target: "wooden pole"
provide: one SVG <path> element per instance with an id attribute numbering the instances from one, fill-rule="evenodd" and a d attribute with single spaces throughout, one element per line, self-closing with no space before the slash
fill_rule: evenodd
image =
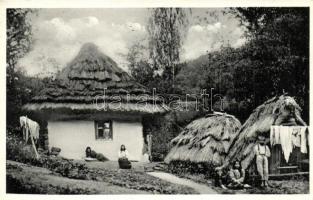
<path id="1" fill-rule="evenodd" d="M 36 155 L 36 159 L 40 158 L 39 157 L 39 155 L 36 148 L 32 135 L 30 133 L 31 138 L 32 146 L 34 150 Z"/>
<path id="2" fill-rule="evenodd" d="M 28 124 L 28 119 L 26 115 L 26 126 L 28 127 L 26 131 L 28 131 L 29 132 L 28 137 L 30 137 L 32 144 L 32 146 L 35 152 L 36 158 L 37 160 L 39 157 L 39 155 L 36 148 L 33 138 L 32 132 L 30 131 L 28 130 L 30 130 Z"/>

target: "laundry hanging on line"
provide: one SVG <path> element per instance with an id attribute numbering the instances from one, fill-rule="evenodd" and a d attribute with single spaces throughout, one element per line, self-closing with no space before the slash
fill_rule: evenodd
<path id="1" fill-rule="evenodd" d="M 300 151 L 303 153 L 307 153 L 307 147 L 308 135 L 307 126 L 271 126 L 270 133 L 270 142 L 271 146 L 273 146 L 277 144 L 281 144 L 284 155 L 286 162 L 290 161 L 289 160 L 289 157 L 294 147 L 300 147 Z"/>
<path id="2" fill-rule="evenodd" d="M 271 146 L 273 146 L 277 144 L 280 144 L 280 126 L 271 126 L 270 133 L 270 142 Z"/>
<path id="3" fill-rule="evenodd" d="M 39 124 L 36 122 L 30 119 L 25 116 L 21 116 L 20 119 L 20 125 L 23 130 L 23 138 L 27 144 L 27 142 L 30 136 L 34 138 L 35 139 L 39 139 Z"/>
<path id="4" fill-rule="evenodd" d="M 305 130 L 307 129 L 302 128 L 300 131 L 301 141 L 300 151 L 303 153 L 307 153 L 307 143 L 309 146 L 308 140 L 309 142 L 308 137 L 309 139 L 308 133 L 309 132 Z"/>
<path id="5" fill-rule="evenodd" d="M 284 152 L 284 157 L 287 163 L 288 163 L 290 155 L 293 149 L 292 138 L 291 130 L 290 128 L 286 126 L 282 126 L 280 129 L 280 143 L 282 148 L 283 154 Z"/>

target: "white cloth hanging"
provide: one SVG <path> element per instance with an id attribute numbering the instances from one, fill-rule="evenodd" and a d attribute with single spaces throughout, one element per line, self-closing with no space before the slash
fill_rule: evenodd
<path id="1" fill-rule="evenodd" d="M 25 116 L 21 116 L 20 119 L 20 125 L 23 131 L 23 138 L 26 144 L 30 136 L 34 138 L 35 139 L 39 139 L 39 124 L 36 122 L 30 119 Z"/>
<path id="2" fill-rule="evenodd" d="M 294 147 L 301 147 L 301 133 L 300 135 L 301 129 L 304 127 L 291 127 L 292 129 L 292 136 L 291 134 L 292 139 L 292 143 Z"/>
<path id="3" fill-rule="evenodd" d="M 287 126 L 281 126 L 280 129 L 280 143 L 282 148 L 283 154 L 284 152 L 284 157 L 287 163 L 288 163 L 290 155 L 293 149 L 292 138 L 292 129 L 291 129 Z"/>
<path id="4" fill-rule="evenodd" d="M 31 136 L 35 139 L 39 139 L 39 124 L 36 122 L 29 119 L 27 121 L 28 126 Z"/>
<path id="5" fill-rule="evenodd" d="M 277 144 L 280 144 L 280 126 L 271 126 L 270 133 L 270 142 L 271 146 L 273 146 Z"/>
<path id="6" fill-rule="evenodd" d="M 306 128 L 302 128 L 300 131 L 301 142 L 300 151 L 303 153 L 307 153 L 307 139 L 308 137 L 306 133 L 307 128 L 305 127 Z"/>
<path id="7" fill-rule="evenodd" d="M 32 120 L 27 118 L 27 116 L 21 116 L 20 119 L 20 124 L 23 131 L 23 138 L 27 144 L 27 142 L 30 137 L 31 143 L 32 141 L 32 146 L 35 152 L 37 160 L 40 157 L 37 151 L 35 144 L 34 139 L 39 139 L 39 124 L 36 122 Z"/>
<path id="8" fill-rule="evenodd" d="M 286 162 L 290 161 L 289 160 L 289 157 L 294 147 L 300 147 L 300 151 L 303 153 L 307 153 L 308 137 L 307 128 L 309 127 L 305 126 L 271 126 L 270 131 L 270 142 L 271 146 L 273 146 L 277 144 L 281 144 L 282 149 Z"/>
<path id="9" fill-rule="evenodd" d="M 20 126 L 22 130 L 23 135 L 23 139 L 25 142 L 26 143 L 27 143 L 29 136 L 29 132 L 27 122 L 27 117 L 23 116 L 21 116 L 20 119 Z"/>

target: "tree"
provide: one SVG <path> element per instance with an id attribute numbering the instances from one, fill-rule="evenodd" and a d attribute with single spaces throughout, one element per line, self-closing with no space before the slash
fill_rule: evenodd
<path id="1" fill-rule="evenodd" d="M 227 110 L 227 112 L 235 115 L 243 121 L 251 113 L 252 109 L 263 103 L 266 100 L 276 95 L 280 95 L 286 92 L 295 97 L 303 109 L 303 117 L 305 121 L 309 121 L 309 35 L 309 13 L 307 8 L 237 8 L 230 11 L 242 20 L 243 25 L 247 26 L 247 31 L 246 36 L 248 39 L 247 43 L 241 47 L 236 49 L 227 47 L 200 57 L 194 61 L 188 62 L 186 67 L 180 71 L 176 78 L 177 86 L 186 92 L 199 93 L 200 89 L 207 89 L 214 87 L 216 92 L 222 95 L 227 99 L 231 99 L 238 103 L 238 112 L 234 110 Z"/>
<path id="2" fill-rule="evenodd" d="M 133 44 L 130 48 L 126 57 L 127 60 L 129 64 L 128 65 L 130 72 L 130 73 L 135 80 L 141 84 L 149 88 L 153 88 L 152 82 L 154 75 L 154 71 L 150 63 L 149 62 L 148 57 L 144 55 L 147 50 L 147 49 L 144 45 L 139 42 Z"/>
<path id="3" fill-rule="evenodd" d="M 237 8 L 233 10 L 236 15 L 249 30 L 247 35 L 250 39 L 249 48 L 248 45 L 246 51 L 250 56 L 253 62 L 258 63 L 255 67 L 255 77 L 260 79 L 262 84 L 255 87 L 258 92 L 258 97 L 266 98 L 272 94 L 279 94 L 285 92 L 296 97 L 304 111 L 304 117 L 308 122 L 309 98 L 309 8 Z M 256 84 L 259 81 L 255 80 Z"/>
<path id="4" fill-rule="evenodd" d="M 164 79 L 168 81 L 172 80 L 172 88 L 174 87 L 175 67 L 180 61 L 180 54 L 182 43 L 186 33 L 186 29 L 188 26 L 188 17 L 187 19 L 188 12 L 186 9 L 178 8 L 152 8 L 151 11 L 151 15 L 149 19 L 148 27 L 149 39 L 149 46 L 150 58 L 152 59 L 153 63 L 154 70 L 161 72 Z"/>
<path id="5" fill-rule="evenodd" d="M 17 123 L 18 116 L 20 113 L 20 109 L 23 103 L 27 99 L 26 95 L 30 93 L 30 89 L 26 88 L 23 80 L 24 74 L 19 70 L 16 67 L 18 60 L 26 54 L 30 50 L 32 42 L 32 30 L 30 18 L 30 14 L 34 13 L 36 11 L 29 9 L 7 9 L 7 56 L 7 64 L 6 68 L 7 70 L 7 119 L 8 125 L 12 125 Z"/>

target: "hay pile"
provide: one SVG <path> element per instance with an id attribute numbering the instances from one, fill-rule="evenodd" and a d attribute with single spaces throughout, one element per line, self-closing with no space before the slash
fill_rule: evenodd
<path id="1" fill-rule="evenodd" d="M 134 112 L 139 113 L 163 113 L 169 109 L 165 106 L 161 105 L 162 102 L 157 98 L 153 98 L 143 85 L 139 84 L 116 64 L 113 60 L 99 51 L 97 46 L 91 43 L 88 43 L 83 45 L 79 53 L 58 75 L 55 81 L 40 92 L 40 94 L 32 99 L 31 103 L 25 105 L 24 109 L 29 111 L 50 110 L 54 111 L 58 109 L 67 108 L 74 110 L 97 110 L 95 103 L 106 103 L 106 111 Z"/>
<path id="2" fill-rule="evenodd" d="M 222 164 L 229 150 L 230 145 L 236 136 L 241 124 L 238 119 L 231 115 L 216 112 L 205 117 L 195 120 L 186 126 L 186 128 L 175 138 L 171 142 L 172 148 L 165 159 L 166 164 L 172 161 L 188 161 L 196 163 L 209 163 L 216 166 Z"/>
<path id="3" fill-rule="evenodd" d="M 247 169 L 255 156 L 253 149 L 257 139 L 258 133 L 267 133 L 269 138 L 270 130 L 271 125 L 307 125 L 302 119 L 300 115 L 301 109 L 294 98 L 284 95 L 281 96 L 272 98 L 265 102 L 254 110 L 253 112 L 241 128 L 237 136 L 232 143 L 230 149 L 229 153 L 226 158 L 224 164 L 220 167 L 223 168 L 227 166 L 235 160 L 240 158 L 243 169 Z"/>

